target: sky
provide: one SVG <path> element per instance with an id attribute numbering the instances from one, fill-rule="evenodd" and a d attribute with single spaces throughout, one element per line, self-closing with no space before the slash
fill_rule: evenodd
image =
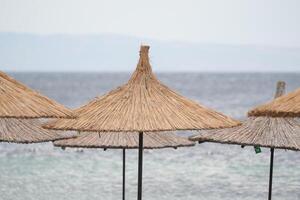
<path id="1" fill-rule="evenodd" d="M 183 0 L 128 0 L 124 1 L 120 0 L 0 0 L 0 32 L 29 33 L 42 35 L 65 34 L 85 35 L 114 34 L 132 36 L 143 38 L 147 38 L 164 41 L 176 41 L 203 44 L 254 45 L 258 46 L 300 48 L 300 11 L 300 0 Z"/>
<path id="2" fill-rule="evenodd" d="M 25 32 L 43 34 L 63 33 L 80 34 L 115 33 L 164 40 L 174 40 L 211 43 L 268 45 L 283 46 L 295 46 L 300 47 L 300 11 L 300 0 L 184 0 L 153 0 L 149 1 L 143 0 L 128 0 L 124 1 L 120 0 L 0 0 L 0 31 L 5 32 Z"/>

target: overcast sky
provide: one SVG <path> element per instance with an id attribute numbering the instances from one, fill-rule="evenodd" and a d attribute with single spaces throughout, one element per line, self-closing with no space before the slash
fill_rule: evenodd
<path id="1" fill-rule="evenodd" d="M 183 0 L 115 0 L 0 0 L 0 32 L 26 32 L 42 34 L 64 33 L 77 34 L 115 33 L 120 34 L 137 36 L 163 40 L 174 40 L 211 43 L 240 44 L 270 45 L 279 46 L 295 46 L 300 47 L 300 0 Z"/>

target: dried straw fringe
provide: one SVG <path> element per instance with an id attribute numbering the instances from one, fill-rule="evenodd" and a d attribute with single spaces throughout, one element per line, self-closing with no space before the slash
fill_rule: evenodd
<path id="1" fill-rule="evenodd" d="M 291 118 L 266 117 L 262 116 L 263 117 L 250 117 L 240 126 L 219 130 L 202 132 L 200 135 L 189 138 L 194 141 L 206 141 L 232 144 L 261 146 L 263 147 L 278 148 L 294 150 L 300 150 L 300 123 L 299 119 Z M 285 83 L 281 81 L 277 83 L 277 89 L 275 94 L 275 98 L 278 98 L 284 94 L 285 90 Z"/>
<path id="2" fill-rule="evenodd" d="M 138 133 L 109 132 L 84 132 L 79 136 L 75 138 L 56 141 L 54 143 L 55 146 L 62 147 L 88 148 L 114 148 L 129 149 L 138 148 L 138 144 L 139 140 L 138 137 Z M 170 148 L 185 147 L 194 145 L 194 143 L 185 138 L 178 136 L 173 133 L 144 133 L 144 148 L 147 149 Z"/>
<path id="3" fill-rule="evenodd" d="M 72 114 L 70 110 L 50 99 L 42 95 L 37 92 L 30 89 L 24 85 L 0 71 L 0 117 L 5 118 L 51 118 L 72 117 Z"/>
<path id="4" fill-rule="evenodd" d="M 261 117 L 250 117 L 240 126 L 224 129 L 214 130 L 200 131 L 200 134 L 195 136 L 188 138 L 193 141 L 208 142 L 212 142 L 228 144 L 247 145 L 274 148 L 288 149 L 293 150 L 300 150 L 300 123 L 299 119 L 293 118 L 283 118 Z"/>
<path id="5" fill-rule="evenodd" d="M 0 142 L 26 143 L 35 143 L 53 141 L 59 139 L 64 139 L 69 138 L 75 136 L 71 133 L 69 132 L 64 132 L 64 133 L 57 131 L 49 130 L 41 128 L 41 124 L 40 120 L 36 119 L 24 119 L 4 118 L 0 118 Z"/>
<path id="6" fill-rule="evenodd" d="M 295 91 L 287 94 L 276 99 L 266 104 L 262 105 L 261 105 L 250 111 L 249 111 L 248 115 L 251 116 L 261 116 L 282 117 L 300 117 L 300 89 L 299 89 Z"/>
<path id="7" fill-rule="evenodd" d="M 67 130 L 90 131 L 136 132 L 186 130 L 193 130 L 217 128 L 230 127 L 239 125 L 239 122 L 219 113 L 198 104 L 174 92 L 164 85 L 159 82 L 152 72 L 148 56 L 149 46 L 141 46 L 140 59 L 137 68 L 128 83 L 120 87 L 101 97 L 99 97 L 75 111 L 76 119 L 61 119 L 50 122 L 45 126 L 45 128 Z"/>

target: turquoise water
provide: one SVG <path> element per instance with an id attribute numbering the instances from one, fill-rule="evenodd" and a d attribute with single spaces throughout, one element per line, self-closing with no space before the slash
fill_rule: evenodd
<path id="1" fill-rule="evenodd" d="M 144 158 L 144 185 L 143 195 L 145 200 L 177 200 L 181 199 L 196 200 L 231 200 L 235 199 L 252 200 L 267 199 L 269 167 L 269 149 L 262 149 L 262 153 L 256 155 L 253 147 L 240 148 L 240 146 L 205 143 L 194 147 L 145 151 Z M 54 199 L 75 200 L 95 199 L 108 200 L 121 199 L 122 165 L 122 150 L 82 150 L 68 149 L 64 151 L 59 148 L 53 147 L 51 143 L 25 145 L 0 143 L 0 199 L 9 200 L 23 200 L 29 199 L 50 200 Z M 239 119 L 243 119 L 247 110 L 257 104 L 271 99 L 273 95 L 276 81 L 283 80 L 287 81 L 288 90 L 292 90 L 300 86 L 300 74 L 159 74 L 159 78 L 165 83 L 182 94 L 198 101 L 205 105 L 213 108 Z M 13 76 L 45 94 L 70 107 L 80 106 L 95 96 L 106 92 L 124 82 L 128 79 L 128 74 L 64 74 L 12 73 Z M 300 200 L 300 152 L 275 150 L 273 200 Z M 136 199 L 137 167 L 137 150 L 128 150 L 127 163 L 127 199 Z M 182 133 L 180 135 L 188 135 L 192 133 Z"/>

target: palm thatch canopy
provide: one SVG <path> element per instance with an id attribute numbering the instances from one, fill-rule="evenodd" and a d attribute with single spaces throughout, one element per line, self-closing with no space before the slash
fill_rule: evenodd
<path id="1" fill-rule="evenodd" d="M 236 127 L 230 128 L 204 131 L 198 135 L 190 137 L 190 140 L 194 141 L 205 142 L 213 142 L 231 144 L 236 144 L 244 146 L 249 145 L 262 147 L 266 147 L 270 148 L 270 163 L 269 182 L 269 186 L 268 199 L 271 200 L 272 196 L 273 171 L 274 155 L 275 148 L 286 149 L 298 151 L 300 150 L 300 118 L 282 117 L 273 117 L 269 116 L 254 116 L 250 117 L 241 125 Z M 278 82 L 275 97 L 279 99 L 283 94 L 285 89 L 285 82 Z"/>
<path id="2" fill-rule="evenodd" d="M 249 111 L 248 115 L 251 116 L 262 116 L 283 117 L 300 117 L 300 89 L 296 89 L 298 90 L 291 92 L 272 101 L 266 104 L 262 105 L 259 106 L 250 111 Z"/>
<path id="3" fill-rule="evenodd" d="M 299 119 L 293 118 L 289 118 L 267 117 L 261 116 L 263 117 L 250 117 L 240 126 L 230 128 L 214 130 L 204 130 L 200 132 L 200 134 L 188 138 L 193 141 L 206 142 L 213 142 L 227 144 L 232 144 L 256 146 L 285 149 L 296 150 L 300 150 L 300 123 Z"/>
<path id="4" fill-rule="evenodd" d="M 190 137 L 190 140 L 195 141 L 206 142 L 204 141 L 232 144 L 247 145 L 260 146 L 262 147 L 277 148 L 295 150 L 300 150 L 300 120 L 296 118 L 284 117 L 286 118 L 278 117 L 272 117 L 260 116 L 258 117 L 250 117 L 239 126 L 231 128 L 212 130 L 203 131 L 198 135 Z M 283 95 L 285 88 L 285 82 L 278 82 L 276 91 L 275 98 L 279 99 Z"/>
<path id="5" fill-rule="evenodd" d="M 139 144 L 139 133 L 119 132 L 84 132 L 86 133 L 81 133 L 78 137 L 74 138 L 56 141 L 54 143 L 55 146 L 62 147 L 68 147 L 89 148 L 102 148 L 107 149 L 105 148 L 124 149 L 131 149 L 138 148 Z M 170 148 L 175 148 L 179 147 L 192 146 L 195 144 L 194 143 L 183 137 L 178 136 L 173 133 L 154 133 L 148 132 L 144 134 L 144 148 L 147 149 Z"/>
<path id="6" fill-rule="evenodd" d="M 53 118 L 72 117 L 71 111 L 54 101 L 42 95 L 37 92 L 32 90 L 4 73 L 0 71 L 0 118 Z"/>
<path id="7" fill-rule="evenodd" d="M 136 69 L 128 83 L 114 90 L 103 96 L 97 98 L 86 105 L 80 108 L 75 111 L 76 119 L 69 120 L 67 119 L 61 119 L 48 123 L 45 128 L 68 130 L 89 131 L 136 132 L 159 131 L 186 130 L 191 130 L 230 127 L 238 125 L 240 123 L 224 115 L 207 108 L 176 93 L 160 82 L 153 73 L 150 65 L 148 56 L 149 46 L 141 46 L 140 53 L 140 58 Z"/>
<path id="8" fill-rule="evenodd" d="M 36 143 L 52 141 L 60 139 L 64 139 L 69 138 L 75 136 L 73 134 L 69 132 L 65 132 L 63 133 L 58 131 L 48 130 L 41 127 L 41 121 L 38 119 L 26 119 L 4 118 L 0 118 L 0 142 L 26 143 Z"/>

